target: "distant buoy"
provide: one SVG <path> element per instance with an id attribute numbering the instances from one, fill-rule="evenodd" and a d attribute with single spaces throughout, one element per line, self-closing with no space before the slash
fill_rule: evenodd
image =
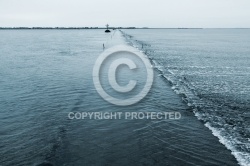
<path id="1" fill-rule="evenodd" d="M 109 28 L 109 24 L 107 24 L 106 26 L 107 30 L 106 28 L 105 33 L 110 33 L 111 31 L 107 28 Z"/>

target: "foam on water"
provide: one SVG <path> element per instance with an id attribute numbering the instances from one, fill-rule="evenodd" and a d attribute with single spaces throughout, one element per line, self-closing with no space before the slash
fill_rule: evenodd
<path id="1" fill-rule="evenodd" d="M 231 142 L 236 152 L 240 156 L 248 152 L 247 146 L 242 144 L 245 140 L 249 142 L 249 139 L 243 139 L 241 135 L 235 135 L 239 131 L 245 134 L 243 126 L 234 122 L 235 120 L 228 117 L 234 117 L 233 113 L 227 114 L 228 118 L 218 116 L 218 109 L 223 110 L 225 106 L 214 108 L 213 101 L 208 102 L 205 95 L 197 92 L 197 87 L 206 88 L 210 91 L 209 87 L 201 86 L 197 80 L 189 82 L 191 75 L 185 75 L 185 70 L 198 75 L 210 68 L 198 72 L 199 68 L 191 70 L 184 65 L 180 67 L 171 65 L 180 59 L 183 55 L 163 57 L 158 55 L 166 54 L 162 45 L 154 44 L 155 31 L 150 36 L 150 43 L 138 41 L 133 41 L 133 37 L 129 35 L 127 41 L 145 53 L 150 59 L 159 77 L 155 74 L 154 86 L 146 97 L 140 103 L 127 107 L 116 107 L 105 101 L 97 94 L 93 84 L 92 69 L 98 56 L 103 50 L 103 43 L 106 49 L 114 44 L 124 43 L 124 38 L 118 33 L 105 33 L 101 30 L 24 30 L 0 31 L 1 35 L 0 41 L 1 49 L 0 60 L 1 91 L 0 100 L 0 121 L 1 125 L 0 132 L 0 165 L 107 165 L 212 165 L 236 165 L 236 160 L 224 146 L 218 142 L 217 138 L 213 136 L 209 130 L 192 115 L 192 111 L 199 113 L 200 119 L 221 131 L 222 137 L 229 141 L 228 136 L 238 137 L 237 142 Z M 69 112 L 84 112 L 88 111 L 121 112 L 130 111 L 181 111 L 183 119 L 176 121 L 158 120 L 154 121 L 106 120 L 71 120 L 67 118 Z M 145 78 L 139 74 L 133 74 L 126 79 L 136 77 L 140 82 Z M 220 154 L 213 154 L 218 149 L 222 150 Z M 233 131 L 232 127 L 236 131 L 233 135 L 227 131 Z M 246 111 L 244 117 L 250 116 Z M 181 97 L 189 106 L 181 101 Z M 190 66 L 199 66 L 197 63 Z M 202 152 L 198 147 L 203 147 Z M 222 84 L 226 89 L 227 85 Z"/>
<path id="2" fill-rule="evenodd" d="M 211 126 L 212 125 L 208 122 L 204 124 L 206 125 L 205 126 L 209 128 L 212 132 L 213 135 L 219 138 L 220 143 L 221 143 L 227 147 L 228 149 L 232 151 L 232 153 L 236 158 L 240 165 L 245 166 L 249 166 L 250 164 L 250 157 L 249 153 L 243 153 L 245 152 L 236 151 L 238 150 L 234 148 L 233 142 L 232 142 L 224 137 L 223 136 L 223 130 L 220 130 Z M 195 114 L 199 117 L 198 113 Z M 237 142 L 237 140 L 234 141 Z"/>
<path id="3" fill-rule="evenodd" d="M 174 57 L 167 56 L 167 58 L 163 56 L 165 49 L 161 48 L 165 44 L 166 40 L 159 40 L 162 42 L 155 42 L 156 41 L 162 38 L 162 33 L 160 37 L 156 38 L 156 34 L 152 35 L 148 38 L 134 31 L 130 31 L 135 37 L 124 32 L 123 33 L 124 36 L 130 44 L 144 51 L 149 57 L 153 63 L 154 67 L 162 74 L 167 81 L 171 83 L 173 91 L 182 96 L 183 100 L 187 103 L 188 106 L 192 107 L 194 112 L 198 119 L 204 121 L 205 126 L 209 128 L 212 131 L 213 135 L 219 138 L 220 142 L 228 148 L 236 158 L 240 165 L 245 166 L 249 165 L 250 161 L 250 144 L 249 139 L 250 135 L 248 129 L 249 121 L 247 118 L 244 122 L 244 117 L 248 117 L 244 113 L 248 110 L 249 106 L 249 96 L 246 96 L 250 88 L 247 82 L 248 79 L 246 70 L 250 69 L 246 62 L 241 67 L 234 65 L 230 66 L 218 66 L 221 64 L 211 64 L 205 57 L 206 63 L 211 65 L 195 65 L 191 63 L 199 63 L 205 60 L 197 60 L 194 58 L 202 58 L 190 55 L 186 62 L 190 62 L 190 64 L 183 62 L 182 58 L 186 58 L 178 55 Z M 229 60 L 222 57 L 226 55 L 221 54 L 221 60 L 223 65 L 223 60 L 228 61 Z M 246 57 L 242 56 L 238 63 L 240 64 Z M 239 83 L 231 82 L 240 77 Z M 139 41 L 137 37 L 138 37 L 144 41 Z M 153 45 L 153 42 L 161 45 Z M 144 45 L 143 49 L 141 47 L 142 43 Z M 247 98 L 242 98 L 241 96 L 245 96 Z M 173 60 L 177 57 L 177 61 Z M 148 42 L 152 42 L 149 45 Z"/>

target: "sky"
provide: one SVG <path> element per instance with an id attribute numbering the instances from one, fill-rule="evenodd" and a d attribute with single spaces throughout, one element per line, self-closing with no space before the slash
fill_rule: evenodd
<path id="1" fill-rule="evenodd" d="M 104 27 L 107 23 L 111 26 L 120 27 L 140 27 L 163 28 L 250 28 L 250 0 L 0 0 L 0 27 L 84 27 L 88 26 L 97 27 Z"/>

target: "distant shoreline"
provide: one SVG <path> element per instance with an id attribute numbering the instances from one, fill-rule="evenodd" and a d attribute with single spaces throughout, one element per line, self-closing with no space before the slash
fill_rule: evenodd
<path id="1" fill-rule="evenodd" d="M 0 29 L 107 29 L 104 27 L 0 27 Z M 139 28 L 131 27 L 109 27 L 109 29 L 137 29 Z M 146 29 L 148 28 L 143 28 Z"/>
<path id="2" fill-rule="evenodd" d="M 0 27 L 0 31 L 2 29 L 107 29 L 104 27 Z M 202 28 L 156 28 L 140 27 L 109 27 L 109 29 L 204 29 Z"/>
<path id="3" fill-rule="evenodd" d="M 87 30 L 96 29 L 107 29 L 104 27 L 0 27 L 0 30 L 32 30 L 32 29 L 37 30 L 41 29 L 44 30 L 72 30 L 74 29 L 79 30 L 83 29 Z M 108 29 L 250 29 L 250 28 L 156 28 L 140 27 L 111 27 Z"/>

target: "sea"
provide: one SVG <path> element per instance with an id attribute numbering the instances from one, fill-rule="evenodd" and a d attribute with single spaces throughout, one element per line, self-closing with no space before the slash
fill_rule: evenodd
<path id="1" fill-rule="evenodd" d="M 198 165 L 235 165 L 246 166 L 250 165 L 250 29 L 119 29 L 106 33 L 101 29 L 84 30 L 80 29 L 70 30 L 43 29 L 25 30 L 0 30 L 0 166 L 73 166 L 86 165 L 90 166 L 119 165 L 157 165 L 161 166 Z M 120 44 L 124 44 L 135 48 L 149 59 L 154 73 L 154 82 L 148 94 L 140 102 L 127 106 L 119 106 L 108 102 L 100 96 L 93 82 L 93 68 L 98 57 L 107 49 Z M 180 119 L 69 119 L 69 112 L 153 112 L 178 112 L 182 115 Z M 130 72 L 125 67 L 119 77 L 120 85 L 125 85 L 132 78 L 138 81 L 145 81 L 144 75 Z M 107 81 L 105 90 L 114 95 L 110 87 L 104 70 L 103 81 Z"/>

